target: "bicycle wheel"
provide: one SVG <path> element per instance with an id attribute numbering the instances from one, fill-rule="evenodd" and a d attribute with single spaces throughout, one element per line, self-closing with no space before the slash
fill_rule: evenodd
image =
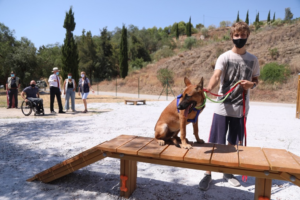
<path id="1" fill-rule="evenodd" d="M 25 116 L 29 116 L 32 112 L 32 108 L 33 110 L 32 105 L 33 104 L 29 101 L 27 102 L 23 101 L 21 107 L 22 112 Z"/>

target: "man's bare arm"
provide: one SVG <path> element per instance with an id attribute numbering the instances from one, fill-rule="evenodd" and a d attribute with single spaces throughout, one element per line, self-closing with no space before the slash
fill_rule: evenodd
<path id="1" fill-rule="evenodd" d="M 254 77 L 253 76 L 252 81 L 244 80 L 242 80 L 241 85 L 245 91 L 246 90 L 247 90 L 253 87 L 255 82 L 256 85 L 258 85 L 258 77 Z"/>
<path id="2" fill-rule="evenodd" d="M 214 72 L 214 73 L 210 79 L 209 83 L 206 89 L 206 90 L 210 91 L 216 87 L 220 79 L 220 78 L 222 71 L 218 69 L 217 68 Z"/>

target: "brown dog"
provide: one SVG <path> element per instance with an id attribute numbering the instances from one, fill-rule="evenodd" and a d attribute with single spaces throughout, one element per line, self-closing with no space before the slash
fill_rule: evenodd
<path id="1" fill-rule="evenodd" d="M 202 112 L 205 107 L 205 98 L 203 90 L 203 76 L 198 84 L 199 85 L 192 85 L 189 79 L 185 77 L 184 80 L 186 87 L 181 97 L 177 97 L 177 99 L 175 99 L 165 108 L 157 122 L 155 128 L 155 138 L 160 145 L 165 145 L 166 141 L 171 141 L 178 146 L 180 141 L 178 136 L 180 130 L 181 148 L 190 149 L 191 145 L 187 143 L 186 134 L 186 125 L 192 121 L 193 123 L 194 134 L 196 139 L 198 143 L 204 143 L 204 141 L 199 138 L 198 131 L 198 115 Z M 198 107 L 197 109 L 194 107 Z"/>

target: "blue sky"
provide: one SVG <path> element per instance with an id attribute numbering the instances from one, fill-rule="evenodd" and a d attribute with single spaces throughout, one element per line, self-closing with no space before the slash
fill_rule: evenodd
<path id="1" fill-rule="evenodd" d="M 284 19 L 285 9 L 289 6 L 295 18 L 300 16 L 300 0 L 242 0 L 238 1 L 228 0 L 183 0 L 150 0 L 146 1 L 142 0 L 105 0 L 80 0 L 5 0 L 0 0 L 0 22 L 3 23 L 16 33 L 14 35 L 19 41 L 21 37 L 26 37 L 32 41 L 37 48 L 42 45 L 58 43 L 62 44 L 65 36 L 65 31 L 63 25 L 65 14 L 72 5 L 75 16 L 76 27 L 74 33 L 76 35 L 80 35 L 83 29 L 91 31 L 93 35 L 100 35 L 100 29 L 106 26 L 110 32 L 116 27 L 121 27 L 123 23 L 126 25 L 132 24 L 140 28 L 161 27 L 171 25 L 175 22 L 183 21 L 187 22 L 191 16 L 193 24 L 204 23 L 205 26 L 214 25 L 218 27 L 220 22 L 224 20 L 233 22 L 236 18 L 239 10 L 241 20 L 245 20 L 247 11 L 249 10 L 250 23 L 255 20 L 256 12 L 260 12 L 260 20 L 266 19 L 270 9 L 271 10 L 271 19 L 276 11 L 276 18 Z"/>

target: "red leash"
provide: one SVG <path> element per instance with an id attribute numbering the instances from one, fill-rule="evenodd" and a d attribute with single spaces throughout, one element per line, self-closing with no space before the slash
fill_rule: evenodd
<path id="1" fill-rule="evenodd" d="M 246 110 L 245 101 L 247 92 L 245 89 L 243 92 L 243 110 L 244 126 L 245 142 L 245 147 L 247 144 L 247 139 L 246 122 Z M 222 95 L 219 95 L 206 90 L 207 89 L 202 89 L 206 92 L 211 94 L 215 96 L 222 97 L 223 97 L 232 92 L 240 83 L 237 84 L 229 90 L 226 94 Z M 247 176 L 243 175 L 242 178 L 243 182 L 246 182 L 248 178 Z"/>

